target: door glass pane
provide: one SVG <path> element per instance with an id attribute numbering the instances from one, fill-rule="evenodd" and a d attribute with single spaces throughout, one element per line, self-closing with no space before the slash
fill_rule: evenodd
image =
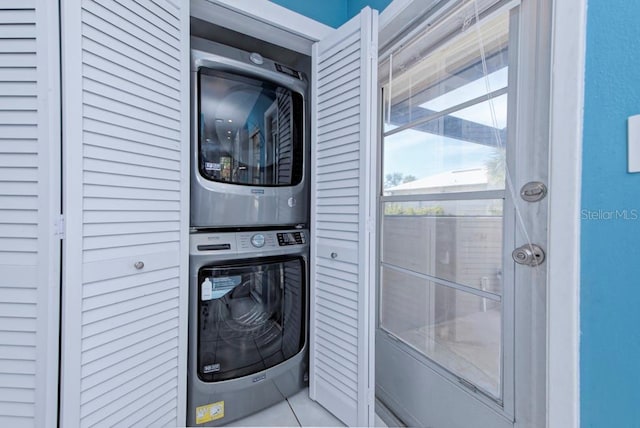
<path id="1" fill-rule="evenodd" d="M 392 56 L 390 60 L 381 65 L 391 79 L 383 84 L 384 152 L 383 172 L 385 193 L 390 195 L 474 191 L 505 188 L 505 149 L 507 142 L 508 30 L 508 14 L 504 13 L 483 22 L 479 32 L 469 29 L 431 51 L 421 46 L 426 40 L 419 38 Z M 482 34 L 483 50 L 478 42 L 478 33 Z"/>
<path id="2" fill-rule="evenodd" d="M 302 122 L 303 102 L 300 94 L 268 82 L 208 69 L 202 67 L 199 71 L 199 167 L 201 175 L 209 180 L 239 184 L 266 186 L 291 186 L 299 183 L 302 178 Z"/>
<path id="3" fill-rule="evenodd" d="M 508 79 L 508 12 L 483 21 L 479 32 L 469 29 L 432 49 L 426 48 L 424 43 L 430 43 L 432 34 L 428 31 L 391 56 L 389 60 L 381 64 L 380 76 L 388 76 L 384 86 L 384 132 L 399 126 L 403 126 L 448 109 L 507 87 Z M 480 52 L 479 33 L 482 37 L 482 49 L 484 53 L 484 62 Z"/>
<path id="4" fill-rule="evenodd" d="M 444 37 L 428 30 L 394 52 L 382 66 L 380 75 L 388 77 L 382 83 L 384 98 L 382 224 L 382 233 L 379 326 L 424 356 L 427 364 L 438 365 L 443 371 L 474 384 L 477 388 L 498 401 L 502 398 L 503 311 L 507 302 L 503 302 L 504 282 L 504 200 L 507 169 L 506 165 L 509 72 L 509 13 L 504 11 L 482 20 L 477 28 L 474 15 L 470 15 L 470 26 L 450 23 L 449 28 L 460 28 Z"/>
<path id="5" fill-rule="evenodd" d="M 381 327 L 388 331 L 442 366 L 469 381 L 494 397 L 500 397 L 501 362 L 501 313 L 500 302 L 487 299 L 389 268 L 382 268 L 382 278 L 380 319 Z"/>
<path id="6" fill-rule="evenodd" d="M 383 190 L 385 195 L 401 195 L 481 191 L 488 190 L 505 189 L 504 149 L 477 142 L 480 138 L 493 138 L 490 133 L 485 133 L 483 137 L 473 134 L 472 126 L 459 129 L 456 138 L 444 136 L 445 131 L 447 118 L 442 118 L 384 137 L 384 145 Z"/>
<path id="7" fill-rule="evenodd" d="M 502 292 L 502 245 L 503 223 L 502 212 L 503 200 L 489 200 L 444 201 L 432 202 L 392 202 L 384 204 L 384 214 L 382 226 L 382 262 L 418 273 L 484 291 L 498 294 Z"/>
<path id="8" fill-rule="evenodd" d="M 231 379 L 255 373 L 276 365 L 298 353 L 304 347 L 305 333 L 305 302 L 304 274 L 302 260 L 297 258 L 284 261 L 265 261 L 258 264 L 203 268 L 198 272 L 199 294 L 198 319 L 198 375 L 201 380 L 209 382 Z"/>

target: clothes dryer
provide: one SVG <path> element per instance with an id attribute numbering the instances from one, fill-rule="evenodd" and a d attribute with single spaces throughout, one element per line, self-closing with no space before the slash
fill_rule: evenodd
<path id="1" fill-rule="evenodd" d="M 309 190 L 309 148 L 307 124 L 307 81 L 304 74 L 255 53 L 251 53 L 199 38 L 191 38 L 192 123 L 191 227 L 201 229 L 209 228 L 250 227 L 306 224 L 308 220 Z"/>

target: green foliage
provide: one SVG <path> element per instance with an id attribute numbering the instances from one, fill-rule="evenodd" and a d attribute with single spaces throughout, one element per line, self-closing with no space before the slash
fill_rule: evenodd
<path id="1" fill-rule="evenodd" d="M 418 216 L 441 216 L 445 214 L 444 210 L 441 206 L 425 207 L 408 207 L 401 204 L 385 204 L 384 215 L 395 215 Z"/>
<path id="2" fill-rule="evenodd" d="M 504 186 L 505 182 L 506 160 L 505 149 L 496 149 L 495 151 L 485 164 L 489 181 L 489 183 L 493 185 Z"/>
<path id="3" fill-rule="evenodd" d="M 385 189 L 386 188 L 394 187 L 400 184 L 411 182 L 416 180 L 416 177 L 412 175 L 408 175 L 404 176 L 403 174 L 398 172 L 393 172 L 395 173 L 386 174 L 383 185 Z"/>

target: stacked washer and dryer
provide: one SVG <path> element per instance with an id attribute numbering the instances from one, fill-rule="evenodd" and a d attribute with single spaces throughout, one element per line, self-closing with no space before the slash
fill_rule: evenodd
<path id="1" fill-rule="evenodd" d="M 219 426 L 265 408 L 299 391 L 308 383 L 308 274 L 309 156 L 306 103 L 307 83 L 303 73 L 253 53 L 193 37 L 191 69 L 193 122 L 192 142 L 189 335 L 187 422 L 189 426 Z"/>

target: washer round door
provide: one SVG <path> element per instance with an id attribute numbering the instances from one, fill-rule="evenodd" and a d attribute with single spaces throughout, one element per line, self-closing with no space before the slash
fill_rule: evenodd
<path id="1" fill-rule="evenodd" d="M 244 263 L 202 267 L 198 274 L 198 300 L 197 375 L 204 382 L 214 382 L 232 379 L 252 374 L 274 366 L 292 357 L 303 349 L 305 340 L 305 280 L 304 263 L 301 257 L 262 259 Z"/>

